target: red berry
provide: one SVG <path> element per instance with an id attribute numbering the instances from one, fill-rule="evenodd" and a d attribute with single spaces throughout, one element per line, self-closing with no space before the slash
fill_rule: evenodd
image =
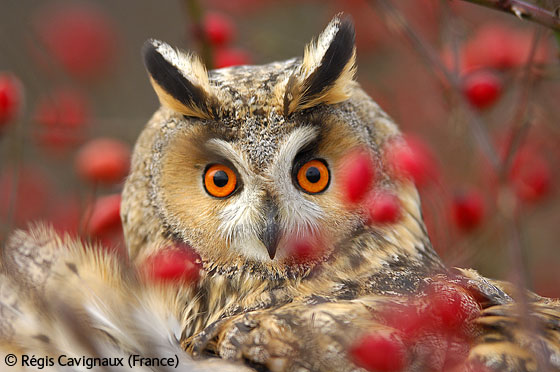
<path id="1" fill-rule="evenodd" d="M 365 336 L 360 339 L 350 348 L 349 352 L 355 364 L 370 371 L 398 371 L 403 369 L 405 365 L 405 349 L 403 343 L 393 333 L 392 335 L 372 333 Z"/>
<path id="2" fill-rule="evenodd" d="M 464 323 L 477 317 L 480 313 L 481 308 L 477 301 L 462 288 L 451 283 L 436 281 L 427 289 L 429 307 L 425 310 L 434 320 L 434 325 L 438 330 L 449 333 L 454 333 L 459 336 L 462 336 L 460 331 Z"/>
<path id="3" fill-rule="evenodd" d="M 119 231 L 122 227 L 120 216 L 120 211 L 121 197 L 119 193 L 107 196 L 101 197 L 96 200 L 92 208 L 85 212 L 86 231 L 88 235 L 100 238 L 110 234 L 115 231 Z"/>
<path id="4" fill-rule="evenodd" d="M 500 79 L 494 74 L 488 71 L 479 70 L 470 73 L 463 78 L 463 92 L 471 104 L 479 109 L 483 109 L 488 107 L 495 103 L 499 97 L 502 91 L 502 84 Z"/>
<path id="5" fill-rule="evenodd" d="M 15 118 L 21 106 L 22 92 L 22 85 L 18 79 L 14 75 L 7 73 L 2 73 L 0 76 L 0 131 L 3 126 Z"/>
<path id="6" fill-rule="evenodd" d="M 381 224 L 388 223 L 388 224 L 397 222 L 400 216 L 400 200 L 393 194 L 383 191 L 378 191 L 371 196 L 366 204 L 369 220 L 373 223 L 377 223 Z"/>
<path id="7" fill-rule="evenodd" d="M 83 142 L 85 137 L 84 133 L 82 131 L 66 130 L 58 127 L 47 130 L 39 131 L 35 134 L 36 141 L 52 154 L 57 155 L 64 155 L 70 148 Z"/>
<path id="8" fill-rule="evenodd" d="M 175 247 L 166 249 L 158 252 L 147 259 L 144 264 L 148 278 L 155 281 L 168 282 L 194 282 L 199 279 L 200 265 L 198 262 L 196 254 L 187 245 L 178 245 Z"/>
<path id="9" fill-rule="evenodd" d="M 56 128 L 73 129 L 82 127 L 89 119 L 90 111 L 88 100 L 81 92 L 71 88 L 61 87 L 48 96 L 42 98 L 38 103 L 35 114 L 35 119 L 37 123 L 46 128 Z"/>
<path id="10" fill-rule="evenodd" d="M 387 144 L 386 153 L 388 163 L 397 176 L 406 178 L 410 178 L 414 181 L 416 185 L 420 187 L 426 184 L 428 180 L 437 176 L 437 173 L 433 154 L 425 143 L 419 139 L 408 135 L 404 137 L 404 141 L 392 141 Z"/>
<path id="11" fill-rule="evenodd" d="M 68 88 L 59 88 L 47 97 L 43 97 L 39 102 L 35 111 L 35 120 L 40 126 L 35 134 L 39 143 L 51 150 L 59 151 L 66 150 L 70 147 L 79 144 L 85 137 L 84 128 L 90 117 L 90 110 L 88 101 L 82 93 L 76 90 Z"/>
<path id="12" fill-rule="evenodd" d="M 414 340 L 418 335 L 420 331 L 426 327 L 427 321 L 426 314 L 412 301 L 406 305 L 396 305 L 391 307 L 382 314 L 386 324 L 400 331 L 406 341 Z"/>
<path id="13" fill-rule="evenodd" d="M 84 78 L 92 78 L 97 77 L 108 70 L 114 59 L 116 49 L 116 28 L 113 22 L 105 12 L 91 5 L 79 4 L 70 4 L 62 7 L 50 8 L 38 16 L 37 29 L 38 38 L 44 43 L 47 50 L 68 72 L 77 77 Z"/>
<path id="14" fill-rule="evenodd" d="M 467 66 L 471 68 L 485 67 L 504 68 L 510 68 L 520 64 L 520 57 L 516 54 L 514 46 L 515 41 L 512 35 L 512 30 L 498 24 L 490 24 L 479 28 L 478 31 L 465 47 L 465 61 Z"/>
<path id="15" fill-rule="evenodd" d="M 528 33 L 499 24 L 490 24 L 479 28 L 478 31 L 465 47 L 465 65 L 470 68 L 490 67 L 500 69 L 505 69 L 518 67 L 526 63 L 529 55 L 532 41 L 532 35 Z M 535 57 L 535 62 L 540 63 L 546 62 L 548 58 L 548 51 L 545 45 L 541 44 L 537 49 Z"/>
<path id="16" fill-rule="evenodd" d="M 456 225 L 462 230 L 469 231 L 479 226 L 484 216 L 485 209 L 484 200 L 481 194 L 475 190 L 468 190 L 468 191 L 458 194 L 454 197 L 451 207 L 452 217 Z"/>
<path id="17" fill-rule="evenodd" d="M 299 236 L 296 236 L 286 239 L 287 254 L 289 261 L 294 264 L 306 264 L 317 260 L 324 254 L 324 244 L 323 240 L 319 235 L 312 232 L 307 232 Z"/>
<path id="18" fill-rule="evenodd" d="M 549 193 L 551 181 L 551 172 L 548 164 L 544 158 L 537 152 L 531 148 L 526 148 L 518 151 L 514 158 L 509 177 L 516 193 L 519 198 L 527 202 L 537 202 Z"/>
<path id="19" fill-rule="evenodd" d="M 94 183 L 102 183 L 109 184 L 121 182 L 128 173 L 130 162 L 130 149 L 128 145 L 119 141 L 108 138 L 101 138 L 89 142 L 80 149 L 76 157 L 75 165 L 78 173 L 84 180 Z"/>
<path id="20" fill-rule="evenodd" d="M 214 68 L 223 68 L 233 66 L 250 64 L 251 60 L 250 56 L 245 51 L 240 49 L 226 48 L 221 48 L 216 50 L 214 58 Z"/>
<path id="21" fill-rule="evenodd" d="M 230 18 L 225 15 L 218 13 L 210 12 L 205 15 L 204 20 L 202 25 L 206 38 L 214 45 L 218 46 L 222 46 L 229 43 L 232 39 L 234 35 L 235 30 L 234 25 Z"/>
<path id="22" fill-rule="evenodd" d="M 342 172 L 341 183 L 345 197 L 349 202 L 354 203 L 361 201 L 372 186 L 375 176 L 375 166 L 370 154 L 365 151 L 354 151 L 349 154 L 343 159 L 342 166 L 343 167 Z"/>

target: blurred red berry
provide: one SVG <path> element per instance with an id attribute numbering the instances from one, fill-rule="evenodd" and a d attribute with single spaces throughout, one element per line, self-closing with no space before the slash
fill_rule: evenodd
<path id="1" fill-rule="evenodd" d="M 487 108 L 496 102 L 500 96 L 502 91 L 502 83 L 499 77 L 495 74 L 489 71 L 483 70 L 477 70 L 468 74 L 463 78 L 462 87 L 464 94 L 472 105 L 480 109 Z"/>
<path id="2" fill-rule="evenodd" d="M 531 148 L 525 148 L 518 151 L 514 158 L 509 176 L 511 182 L 518 197 L 522 200 L 528 202 L 535 202 L 540 200 L 549 193 L 550 189 L 551 179 L 552 178 L 550 168 L 546 160 L 535 150 Z"/>
<path id="3" fill-rule="evenodd" d="M 0 73 L 0 132 L 6 124 L 15 118 L 20 109 L 23 92 L 22 85 L 18 78 L 9 73 Z"/>
<path id="4" fill-rule="evenodd" d="M 90 107 L 87 99 L 80 91 L 70 88 L 63 87 L 56 90 L 48 96 L 42 98 L 37 105 L 35 113 L 35 118 L 36 122 L 46 128 L 53 128 L 58 127 L 66 129 L 73 129 L 83 127 L 89 119 L 90 115 Z"/>
<path id="5" fill-rule="evenodd" d="M 41 98 L 35 109 L 35 120 L 39 126 L 35 134 L 36 140 L 42 145 L 50 150 L 59 151 L 63 151 L 69 148 L 77 145 L 83 141 L 85 137 L 84 128 L 90 119 L 90 109 L 88 100 L 81 92 L 71 88 L 59 88 L 48 96 Z"/>
<path id="6" fill-rule="evenodd" d="M 99 197 L 91 208 L 85 213 L 86 233 L 91 236 L 99 238 L 109 235 L 113 232 L 122 229 L 120 214 L 121 194 L 114 194 L 107 196 Z"/>
<path id="7" fill-rule="evenodd" d="M 483 67 L 490 67 L 500 69 L 506 69 L 519 67 L 526 63 L 529 57 L 533 40 L 533 34 L 525 30 L 521 30 L 503 25 L 497 24 L 489 24 L 479 28 L 477 32 L 465 47 L 465 64 L 469 69 Z M 538 64 L 547 63 L 549 56 L 549 51 L 546 44 L 540 43 L 537 47 L 534 58 L 534 62 Z"/>
<path id="8" fill-rule="evenodd" d="M 370 155 L 367 151 L 363 151 L 354 151 L 345 156 L 342 163 L 342 172 L 341 183 L 345 198 L 352 203 L 360 202 L 370 190 L 374 182 L 375 174 L 375 165 Z"/>
<path id="9" fill-rule="evenodd" d="M 75 166 L 78 173 L 84 180 L 93 183 L 100 183 L 109 184 L 121 182 L 127 174 L 130 166 L 130 147 L 126 144 L 118 140 L 107 138 L 99 138 L 91 141 L 84 145 L 79 151 L 76 157 Z"/>
<path id="10" fill-rule="evenodd" d="M 465 231 L 469 231 L 479 226 L 484 218 L 485 210 L 485 204 L 482 196 L 477 190 L 470 190 L 457 194 L 453 199 L 451 209 L 452 218 L 455 224 L 461 229 Z"/>
<path id="11" fill-rule="evenodd" d="M 402 341 L 397 338 L 396 335 L 371 333 L 361 338 L 350 348 L 349 353 L 357 366 L 364 368 L 369 371 L 375 372 L 380 371 L 398 371 L 404 369 L 406 353 Z"/>
<path id="12" fill-rule="evenodd" d="M 209 42 L 216 46 L 222 46 L 228 44 L 233 38 L 235 31 L 235 26 L 229 17 L 220 13 L 210 12 L 205 15 L 202 25 L 205 36 Z"/>
<path id="13" fill-rule="evenodd" d="M 286 239 L 287 255 L 292 264 L 303 264 L 315 261 L 323 255 L 324 251 L 324 244 L 323 240 L 319 235 L 312 232 L 307 232 L 302 235 L 290 237 Z"/>
<path id="14" fill-rule="evenodd" d="M 427 290 L 429 306 L 426 310 L 434 319 L 437 329 L 444 332 L 451 332 L 460 336 L 460 330 L 464 323 L 477 317 L 480 313 L 481 308 L 477 301 L 462 288 L 454 284 L 438 281 L 432 283 Z"/>
<path id="15" fill-rule="evenodd" d="M 423 294 L 411 298 L 409 303 L 405 305 L 396 305 L 391 307 L 384 312 L 383 317 L 389 326 L 399 330 L 407 343 L 414 342 L 423 337 L 427 332 L 431 334 L 443 334 L 457 338 L 462 339 L 472 336 L 473 327 L 468 327 L 466 323 L 476 318 L 480 313 L 480 305 L 468 290 L 454 283 L 438 279 L 430 283 Z"/>
<path id="16" fill-rule="evenodd" d="M 405 305 L 398 305 L 392 306 L 383 313 L 383 318 L 388 325 L 400 331 L 406 342 L 413 341 L 423 329 L 425 329 L 429 321 L 425 311 L 417 304 L 412 301 Z"/>
<path id="17" fill-rule="evenodd" d="M 242 65 L 246 65 L 251 63 L 251 59 L 248 53 L 243 50 L 239 49 L 229 48 L 220 48 L 216 50 L 214 58 L 214 67 L 218 69 L 233 66 Z"/>
<path id="18" fill-rule="evenodd" d="M 470 68 L 484 67 L 505 68 L 510 68 L 516 66 L 520 63 L 521 56 L 518 55 L 514 47 L 515 42 L 511 29 L 499 24 L 489 24 L 479 28 L 477 32 L 465 47 L 465 63 Z"/>
<path id="19" fill-rule="evenodd" d="M 388 224 L 397 222 L 400 216 L 400 210 L 401 206 L 398 197 L 391 193 L 384 191 L 376 191 L 373 195 L 369 197 L 366 206 L 368 213 L 369 221 L 373 223 L 384 224 Z"/>
<path id="20" fill-rule="evenodd" d="M 59 156 L 66 154 L 69 149 L 81 143 L 85 140 L 85 134 L 81 131 L 66 130 L 56 127 L 51 129 L 39 131 L 35 134 L 35 140 L 45 149 L 51 154 Z"/>
<path id="21" fill-rule="evenodd" d="M 115 24 L 104 11 L 89 4 L 68 4 L 66 5 L 47 9 L 39 14 L 37 18 L 37 35 L 44 44 L 48 52 L 72 75 L 81 78 L 94 78 L 98 77 L 107 71 L 115 58 L 117 32 Z"/>
<path id="22" fill-rule="evenodd" d="M 437 171 L 435 163 L 435 158 L 427 145 L 419 139 L 406 135 L 403 141 L 392 141 L 387 144 L 386 153 L 388 163 L 397 176 L 411 178 L 418 187 L 424 186 L 429 180 L 437 177 Z"/>
<path id="23" fill-rule="evenodd" d="M 198 262 L 196 254 L 186 245 L 178 245 L 175 247 L 166 249 L 158 252 L 147 259 L 144 264 L 148 278 L 155 281 L 168 282 L 196 282 L 199 278 L 200 265 Z"/>

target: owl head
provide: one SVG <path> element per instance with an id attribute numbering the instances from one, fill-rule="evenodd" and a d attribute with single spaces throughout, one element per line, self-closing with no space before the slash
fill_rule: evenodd
<path id="1" fill-rule="evenodd" d="M 382 187 L 395 187 L 384 168 L 382 150 L 384 143 L 399 134 L 396 126 L 354 81 L 356 53 L 354 28 L 351 19 L 336 16 L 316 40 L 307 45 L 302 57 L 258 66 L 240 66 L 208 71 L 197 56 L 178 50 L 161 41 L 149 40 L 144 44 L 143 57 L 153 87 L 162 105 L 147 125 L 136 144 L 131 171 L 123 193 L 122 218 L 131 257 L 139 259 L 166 245 L 179 243 L 188 245 L 197 252 L 207 269 L 228 272 L 243 270 L 267 276 L 304 275 L 317 263 L 327 259 L 335 251 L 344 249 L 344 242 L 366 227 L 364 212 L 350 206 L 343 196 L 341 182 L 347 162 L 348 153 L 357 149 L 366 150 L 378 167 L 376 183 Z M 416 193 L 413 189 L 409 196 L 416 202 Z"/>

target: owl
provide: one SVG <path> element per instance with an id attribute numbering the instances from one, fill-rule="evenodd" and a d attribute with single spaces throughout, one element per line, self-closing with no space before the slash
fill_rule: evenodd
<path id="1" fill-rule="evenodd" d="M 356 52 L 352 20 L 339 15 L 305 48 L 303 57 L 259 66 L 240 66 L 208 71 L 198 58 L 157 40 L 146 41 L 142 52 L 148 76 L 161 105 L 143 130 L 135 146 L 130 174 L 124 187 L 121 214 L 129 258 L 55 234 L 51 228 L 40 224 L 14 233 L 2 253 L 2 280 L 0 284 L 0 350 L 15 357 L 21 370 L 31 370 L 40 363 L 56 368 L 60 355 L 81 357 L 107 364 L 91 366 L 95 370 L 133 370 L 316 371 L 446 371 L 451 370 L 560 371 L 560 302 L 517 290 L 514 286 L 482 277 L 473 270 L 446 268 L 431 246 L 422 218 L 418 193 L 410 180 L 394 177 L 384 155 L 389 142 L 401 140 L 397 126 L 355 82 Z M 354 153 L 367 157 L 375 167 L 374 188 L 395 194 L 402 206 L 400 220 L 393 224 L 372 224 L 363 209 L 345 199 L 344 181 Z M 165 251 L 189 252 L 197 268 L 197 281 L 163 283 L 146 280 L 142 269 L 154 257 Z M 22 364 L 25 355 L 36 355 L 36 365 Z M 378 340 L 363 351 L 364 340 Z M 127 360 L 144 362 L 126 366 Z"/>

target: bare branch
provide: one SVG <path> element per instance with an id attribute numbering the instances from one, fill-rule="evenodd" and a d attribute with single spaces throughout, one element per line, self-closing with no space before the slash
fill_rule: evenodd
<path id="1" fill-rule="evenodd" d="M 560 31 L 560 16 L 559 14 L 540 7 L 534 4 L 519 0 L 461 0 L 463 1 L 476 4 L 515 15 L 516 17 L 538 23 L 556 31 Z"/>
<path id="2" fill-rule="evenodd" d="M 429 65 L 435 72 L 440 73 L 449 84 L 456 95 L 461 108 L 467 115 L 470 130 L 482 152 L 498 174 L 501 166 L 499 158 L 492 144 L 486 129 L 485 125 L 480 117 L 466 100 L 461 92 L 461 83 L 458 76 L 454 74 L 444 65 L 439 57 L 432 47 L 422 39 L 419 35 L 409 24 L 404 16 L 388 0 L 377 0 L 371 2 L 378 6 L 382 13 L 386 15 L 391 24 L 392 28 L 404 34 L 416 49 L 429 64 Z"/>

